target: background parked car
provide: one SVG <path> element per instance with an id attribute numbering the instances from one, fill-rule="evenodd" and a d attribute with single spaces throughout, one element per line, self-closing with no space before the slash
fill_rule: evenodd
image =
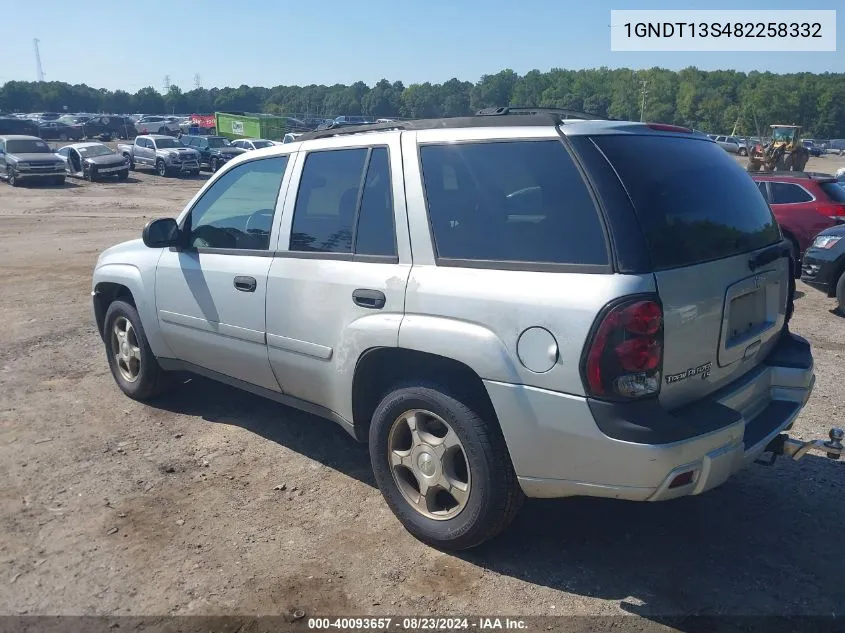
<path id="1" fill-rule="evenodd" d="M 38 132 L 38 125 L 27 119 L 8 117 L 0 117 L 0 135 L 16 135 L 37 136 Z"/>
<path id="2" fill-rule="evenodd" d="M 247 150 L 232 146 L 229 140 L 224 137 L 218 136 L 199 136 L 183 135 L 180 139 L 181 143 L 186 147 L 196 150 L 200 155 L 200 167 L 206 167 L 213 173 L 234 157 L 245 152 Z"/>
<path id="3" fill-rule="evenodd" d="M 272 146 L 276 144 L 272 140 L 262 139 L 238 139 L 231 142 L 232 147 L 243 149 L 248 151 L 251 150 L 260 149 Z"/>
<path id="4" fill-rule="evenodd" d="M 816 145 L 814 141 L 809 139 L 805 139 L 801 142 L 808 150 L 811 156 L 816 157 L 820 157 L 823 152 L 821 147 Z"/>
<path id="5" fill-rule="evenodd" d="M 37 136 L 45 140 L 59 140 L 63 141 L 74 140 L 81 140 L 84 136 L 83 128 L 79 125 L 70 125 L 57 121 L 42 121 L 38 126 L 38 131 Z"/>
<path id="6" fill-rule="evenodd" d="M 834 177 L 826 176 L 813 176 L 794 172 L 762 173 L 752 175 L 761 192 L 769 203 L 785 237 L 791 240 L 798 263 L 820 232 L 845 221 L 845 191 L 837 183 Z"/>
<path id="7" fill-rule="evenodd" d="M 837 297 L 839 313 L 845 314 L 845 224 L 827 229 L 818 235 L 811 246 L 805 254 L 802 270 L 802 281 L 813 287 L 824 292 L 830 297 Z"/>
<path id="8" fill-rule="evenodd" d="M 94 181 L 102 178 L 115 176 L 120 180 L 124 180 L 128 177 L 129 167 L 129 160 L 115 152 L 106 145 L 96 142 L 88 142 L 68 145 L 58 150 L 57 155 L 64 161 L 67 175 L 84 178 L 90 181 Z"/>
<path id="9" fill-rule="evenodd" d="M 135 125 L 138 134 L 144 135 L 149 134 L 175 134 L 180 130 L 178 122 L 175 118 L 162 116 L 147 116 L 140 119 Z"/>
<path id="10" fill-rule="evenodd" d="M 60 185 L 64 183 L 65 179 L 64 163 L 43 140 L 34 136 L 16 135 L 0 136 L 0 178 L 4 178 L 11 186 L 17 186 L 23 181 L 43 182 Z"/>
<path id="11" fill-rule="evenodd" d="M 137 130 L 134 124 L 128 117 L 108 115 L 104 115 L 91 118 L 83 123 L 82 127 L 87 138 L 101 138 L 102 140 L 117 139 L 129 139 L 134 138 L 137 134 Z"/>
<path id="12" fill-rule="evenodd" d="M 714 140 L 724 149 L 730 153 L 734 153 L 742 156 L 746 156 L 748 152 L 747 145 L 737 137 L 733 136 L 716 136 Z"/>

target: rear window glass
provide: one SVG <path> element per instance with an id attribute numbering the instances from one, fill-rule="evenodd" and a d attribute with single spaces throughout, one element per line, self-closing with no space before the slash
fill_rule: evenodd
<path id="1" fill-rule="evenodd" d="M 430 222 L 438 257 L 450 259 L 512 262 L 606 265 L 608 260 L 604 237 L 598 214 L 585 183 L 560 140 L 538 141 L 515 141 L 421 146 L 420 154 Z"/>
<path id="2" fill-rule="evenodd" d="M 594 142 L 605 154 L 616 170 L 633 203 L 649 247 L 653 267 L 657 270 L 679 267 L 727 257 L 758 249 L 781 240 L 780 232 L 768 205 L 752 178 L 720 146 L 704 141 L 671 136 L 649 135 L 607 135 L 593 137 Z"/>
<path id="3" fill-rule="evenodd" d="M 820 187 L 831 200 L 842 203 L 845 203 L 845 188 L 841 185 L 834 182 L 826 182 L 820 183 Z"/>

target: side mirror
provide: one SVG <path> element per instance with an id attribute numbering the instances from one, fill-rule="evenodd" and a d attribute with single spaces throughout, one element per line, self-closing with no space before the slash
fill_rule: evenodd
<path id="1" fill-rule="evenodd" d="M 160 248 L 178 245 L 180 233 L 176 220 L 172 218 L 161 218 L 150 221 L 144 228 L 142 234 L 143 243 L 148 247 L 153 248 Z"/>
<path id="2" fill-rule="evenodd" d="M 52 144 L 49 148 L 51 152 L 56 153 L 58 150 L 57 146 L 53 145 Z"/>

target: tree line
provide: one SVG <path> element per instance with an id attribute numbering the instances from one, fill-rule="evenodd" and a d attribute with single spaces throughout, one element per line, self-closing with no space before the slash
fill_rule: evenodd
<path id="1" fill-rule="evenodd" d="M 643 70 L 601 68 L 586 70 L 553 69 L 545 73 L 534 69 L 522 76 L 509 69 L 483 76 L 475 83 L 454 78 L 440 84 L 430 82 L 410 84 L 383 79 L 371 87 L 361 81 L 352 84 L 258 87 L 197 88 L 186 92 L 174 85 L 165 94 L 147 86 L 132 94 L 122 90 L 113 91 L 59 82 L 6 82 L 0 89 L 0 111 L 15 112 L 56 111 L 126 113 L 210 113 L 216 111 L 266 112 L 280 114 L 305 113 L 323 117 L 359 114 L 374 117 L 420 118 L 467 115 L 481 108 L 505 105 L 568 108 L 617 119 L 644 120 L 685 125 L 709 132 L 753 134 L 773 123 L 802 125 L 804 137 L 845 138 L 845 73 L 813 73 L 775 74 L 766 72 L 704 71 L 692 67 L 677 71 L 655 68 Z"/>

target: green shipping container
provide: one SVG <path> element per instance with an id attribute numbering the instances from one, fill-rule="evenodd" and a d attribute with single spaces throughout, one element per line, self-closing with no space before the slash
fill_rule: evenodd
<path id="1" fill-rule="evenodd" d="M 230 139 L 249 138 L 260 138 L 281 141 L 285 135 L 288 119 L 284 117 L 255 113 L 238 113 L 216 112 L 217 134 Z"/>

